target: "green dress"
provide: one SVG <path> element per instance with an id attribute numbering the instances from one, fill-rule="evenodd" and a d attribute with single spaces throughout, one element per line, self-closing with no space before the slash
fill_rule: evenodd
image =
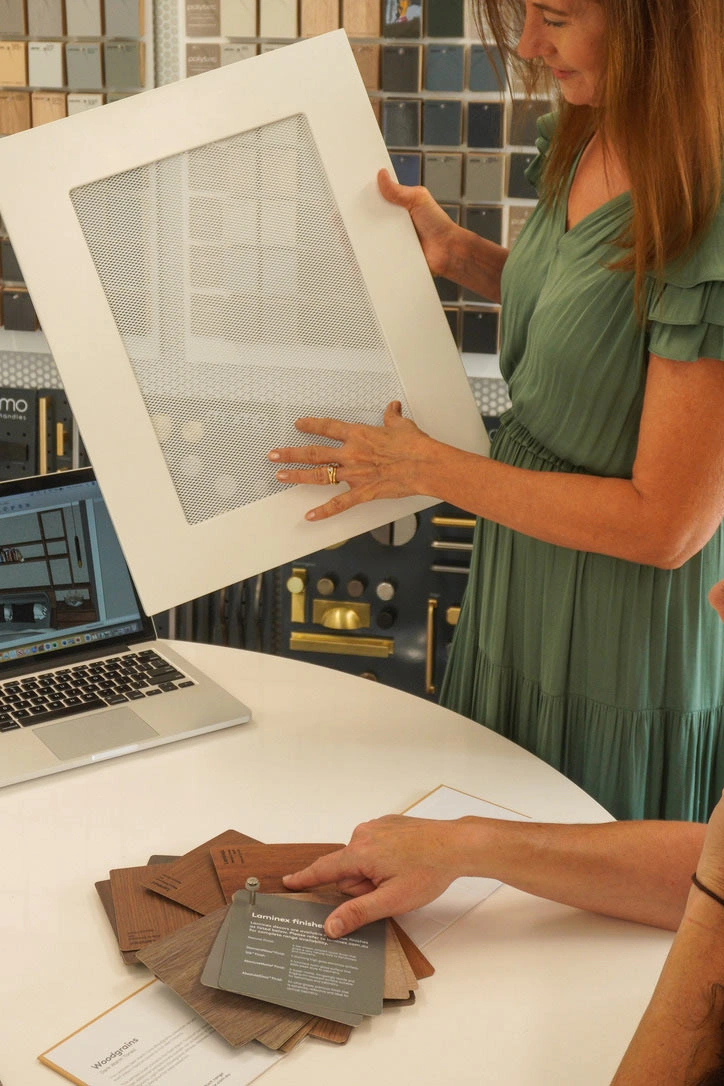
<path id="1" fill-rule="evenodd" d="M 708 589 L 724 576 L 724 537 L 721 526 L 704 548 L 679 569 L 667 570 L 548 544 L 487 521 L 478 521 L 469 580 L 441 694 L 441 703 L 505 735 L 564 772 L 618 818 L 706 820 L 724 785 L 724 626 L 706 600 Z M 565 201 L 551 209 L 539 202 L 507 259 L 502 280 L 501 371 L 509 386 L 512 407 L 503 417 L 490 454 L 497 460 L 526 469 L 630 478 L 635 455 L 649 352 L 684 363 L 703 357 L 724 358 L 724 207 L 692 258 L 667 276 L 663 293 L 647 282 L 648 323 L 636 323 L 632 276 L 604 268 L 615 252 L 611 244 L 631 213 L 628 193 L 604 204 L 565 232 Z M 529 169 L 530 180 L 537 181 L 556 118 L 548 116 L 539 123 L 538 156 Z"/>

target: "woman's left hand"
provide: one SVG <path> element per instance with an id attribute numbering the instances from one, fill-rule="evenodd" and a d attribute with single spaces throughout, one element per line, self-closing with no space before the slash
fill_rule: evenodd
<path id="1" fill-rule="evenodd" d="M 400 402 L 394 401 L 386 407 L 382 427 L 343 422 L 335 419 L 301 418 L 294 423 L 300 431 L 333 439 L 341 443 L 338 448 L 321 445 L 312 445 L 274 449 L 268 455 L 271 461 L 308 465 L 304 468 L 282 469 L 275 474 L 279 482 L 327 485 L 332 481 L 348 484 L 349 489 L 305 514 L 308 520 L 325 519 L 358 504 L 376 499 L 398 498 L 427 492 L 421 484 L 426 460 L 431 460 L 435 443 L 410 420 L 402 416 Z M 337 465 L 331 481 L 327 465 Z"/>

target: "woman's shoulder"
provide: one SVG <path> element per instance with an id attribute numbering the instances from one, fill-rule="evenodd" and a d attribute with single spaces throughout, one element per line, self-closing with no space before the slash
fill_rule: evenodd
<path id="1" fill-rule="evenodd" d="M 724 198 L 709 227 L 685 255 L 666 267 L 660 280 L 650 275 L 651 304 L 649 309 L 650 351 L 663 357 L 689 361 L 704 357 L 724 359 Z"/>
<path id="2" fill-rule="evenodd" d="M 663 275 L 663 281 L 677 287 L 690 288 L 708 282 L 724 282 L 724 191 L 717 212 L 708 227 L 694 242 L 687 252 L 667 266 Z"/>

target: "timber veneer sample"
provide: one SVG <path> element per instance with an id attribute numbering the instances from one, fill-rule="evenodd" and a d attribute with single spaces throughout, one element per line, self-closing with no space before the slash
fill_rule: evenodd
<path id="1" fill-rule="evenodd" d="M 300 0 L 300 31 L 301 37 L 309 37 L 335 30 L 339 27 L 339 0 Z"/>
<path id="2" fill-rule="evenodd" d="M 287 893 L 281 876 L 304 869 L 319 857 L 344 848 L 343 844 L 294 844 L 264 844 L 228 845 L 212 847 L 210 851 L 217 877 L 226 901 L 230 903 L 235 892 L 243 888 L 248 877 L 257 877 L 260 883 L 259 890 L 263 893 Z"/>
<path id="3" fill-rule="evenodd" d="M 27 43 L 23 41 L 0 41 L 0 84 L 6 87 L 24 87 L 28 85 L 27 51 Z"/>
<path id="4" fill-rule="evenodd" d="M 31 98 L 32 127 L 36 127 L 62 118 L 67 115 L 67 104 L 65 92 L 32 91 Z"/>
<path id="5" fill-rule="evenodd" d="M 377 90 L 380 86 L 380 47 L 376 44 L 360 43 L 351 43 L 351 48 L 366 89 L 371 90 Z"/>
<path id="6" fill-rule="evenodd" d="M 149 870 L 143 884 L 146 888 L 171 899 L 204 915 L 225 905 L 226 901 L 220 886 L 210 851 L 215 846 L 235 846 L 259 844 L 257 840 L 234 830 L 227 830 L 192 850 L 173 863 L 166 865 L 156 872 Z"/>
<path id="7" fill-rule="evenodd" d="M 1 90 L 0 95 L 0 136 L 10 135 L 31 128 L 31 105 L 30 94 L 24 91 Z"/>
<path id="8" fill-rule="evenodd" d="M 380 36 L 381 28 L 381 8 L 379 0 L 341 0 L 342 26 L 350 37 L 375 38 Z"/>
<path id="9" fill-rule="evenodd" d="M 147 890 L 142 883 L 150 868 L 142 867 L 116 869 L 109 871 L 119 946 L 122 951 L 135 951 L 187 925 L 199 917 L 197 913 L 166 898 Z"/>
<path id="10" fill-rule="evenodd" d="M 308 1023 L 313 1016 L 201 984 L 200 976 L 227 913 L 227 906 L 201 918 L 186 928 L 139 951 L 138 957 L 158 978 L 166 984 L 233 1046 L 240 1046 L 256 1039 L 271 1049 L 278 1049 Z"/>

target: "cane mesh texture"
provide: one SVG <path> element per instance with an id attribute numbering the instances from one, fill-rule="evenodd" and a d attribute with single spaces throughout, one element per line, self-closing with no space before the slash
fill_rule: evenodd
<path id="1" fill-rule="evenodd" d="M 272 447 L 320 441 L 299 434 L 293 420 L 309 414 L 379 424 L 385 404 L 398 398 L 409 415 L 404 393 L 306 118 L 297 115 L 81 186 L 71 192 L 73 205 L 187 522 L 195 525 L 284 490 L 265 454 Z M 129 441 L 133 440 L 133 420 L 128 420 Z"/>

